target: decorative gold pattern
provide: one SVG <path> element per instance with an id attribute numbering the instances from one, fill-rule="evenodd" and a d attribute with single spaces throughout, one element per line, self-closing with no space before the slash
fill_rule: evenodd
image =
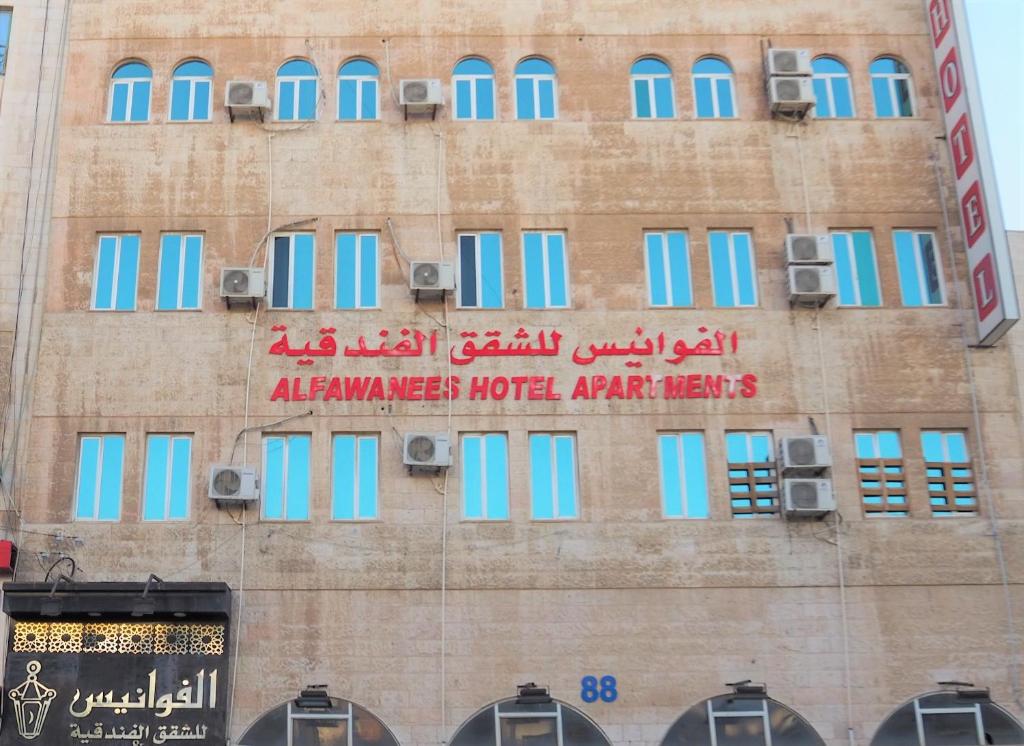
<path id="1" fill-rule="evenodd" d="M 226 628 L 223 624 L 102 623 L 14 622 L 14 652 L 120 654 L 223 655 Z"/>

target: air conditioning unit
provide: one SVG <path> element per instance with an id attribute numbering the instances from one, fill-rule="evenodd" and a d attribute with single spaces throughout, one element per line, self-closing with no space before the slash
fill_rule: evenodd
<path id="1" fill-rule="evenodd" d="M 265 277 L 263 268 L 245 267 L 243 268 L 222 268 L 220 284 L 220 295 L 227 300 L 253 300 L 263 298 L 265 294 Z"/>
<path id="2" fill-rule="evenodd" d="M 788 437 L 780 439 L 779 448 L 784 473 L 788 474 L 795 471 L 807 471 L 820 472 L 831 467 L 831 458 L 828 437 L 819 435 Z"/>
<path id="3" fill-rule="evenodd" d="M 411 262 L 410 273 L 410 288 L 418 298 L 425 297 L 441 297 L 447 291 L 454 290 L 455 284 L 454 266 L 450 263 L 430 262 Z"/>
<path id="4" fill-rule="evenodd" d="M 229 81 L 226 86 L 225 107 L 235 110 L 252 109 L 271 109 L 271 104 L 268 94 L 267 82 L 263 81 Z"/>
<path id="5" fill-rule="evenodd" d="M 258 481 L 256 468 L 247 466 L 234 466 L 216 465 L 211 467 L 209 482 L 209 497 L 219 505 L 223 503 L 245 503 L 257 501 L 258 496 Z"/>
<path id="6" fill-rule="evenodd" d="M 787 517 L 818 517 L 834 511 L 836 507 L 831 479 L 783 479 L 783 508 Z"/>
<path id="7" fill-rule="evenodd" d="M 805 77 L 772 77 L 769 82 L 769 94 L 772 113 L 791 114 L 804 114 L 816 104 L 813 89 L 812 79 Z"/>
<path id="8" fill-rule="evenodd" d="M 399 85 L 399 103 L 411 112 L 424 111 L 431 111 L 435 107 L 444 104 L 442 85 L 440 79 L 402 79 Z"/>
<path id="9" fill-rule="evenodd" d="M 404 438 L 403 455 L 403 463 L 411 469 L 417 468 L 438 469 L 451 466 L 452 462 L 452 455 L 450 441 L 448 433 L 407 433 Z"/>
<path id="10" fill-rule="evenodd" d="M 797 234 L 791 234 L 786 237 L 786 247 L 787 263 L 792 264 L 832 264 L 834 257 L 832 242 L 828 235 Z"/>
<path id="11" fill-rule="evenodd" d="M 773 49 L 769 50 L 767 62 L 769 76 L 809 76 L 813 74 L 810 51 L 806 49 Z"/>
<path id="12" fill-rule="evenodd" d="M 793 265 L 788 268 L 790 302 L 799 304 L 822 305 L 836 295 L 835 277 L 831 267 L 820 265 Z"/>

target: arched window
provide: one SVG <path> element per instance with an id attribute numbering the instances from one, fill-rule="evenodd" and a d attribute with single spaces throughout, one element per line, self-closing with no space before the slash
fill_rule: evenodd
<path id="1" fill-rule="evenodd" d="M 351 702 L 335 698 L 329 698 L 330 707 L 300 707 L 297 700 L 280 705 L 266 712 L 247 729 L 238 742 L 239 746 L 281 746 L 286 743 L 292 746 L 399 746 L 398 741 L 381 720 L 365 709 Z"/>
<path id="2" fill-rule="evenodd" d="M 989 744 L 1024 744 L 1024 727 L 1005 710 L 992 702 L 986 689 L 962 689 L 958 691 L 942 691 L 922 695 L 901 706 L 882 723 L 871 742 L 871 746 L 944 746 L 948 744 L 962 744 L 982 746 Z"/>
<path id="3" fill-rule="evenodd" d="M 762 687 L 755 687 L 761 691 L 748 694 L 740 692 L 717 696 L 693 706 L 672 725 L 662 742 L 662 746 L 766 746 L 825 746 L 825 743 L 810 724 L 789 707 L 767 697 Z"/>
<path id="4" fill-rule="evenodd" d="M 871 64 L 870 69 L 876 116 L 880 118 L 897 118 L 914 116 L 914 105 L 910 71 L 904 63 L 892 57 L 880 57 Z"/>
<path id="5" fill-rule="evenodd" d="M 550 746 L 610 746 L 610 742 L 597 725 L 581 712 L 548 696 L 546 689 L 538 689 L 528 685 L 520 688 L 520 696 L 500 701 L 482 709 L 463 724 L 450 742 L 450 746 Z"/>
<path id="6" fill-rule="evenodd" d="M 520 120 L 552 120 L 557 118 L 557 83 L 554 65 L 542 58 L 532 57 L 523 60 L 516 66 L 515 73 L 516 103 L 516 118 Z"/>
<path id="7" fill-rule="evenodd" d="M 487 61 L 478 57 L 469 57 L 456 64 L 452 77 L 454 118 L 458 120 L 495 120 L 495 85 L 493 68 Z"/>
<path id="8" fill-rule="evenodd" d="M 729 64 L 720 58 L 706 57 L 697 61 L 692 69 L 697 118 L 734 118 L 736 114 L 733 73 Z"/>
<path id="9" fill-rule="evenodd" d="M 311 121 L 316 119 L 318 94 L 318 77 L 316 68 L 308 60 L 294 59 L 285 63 L 278 69 L 276 90 L 277 94 L 277 119 L 283 121 Z"/>
<path id="10" fill-rule="evenodd" d="M 213 72 L 210 65 L 200 60 L 189 60 L 177 66 L 173 73 L 171 88 L 170 113 L 170 121 L 209 121 L 212 117 L 212 80 Z"/>
<path id="11" fill-rule="evenodd" d="M 636 61 L 631 68 L 632 96 L 633 100 L 633 116 L 638 119 L 675 118 L 674 94 L 671 68 L 663 61 L 653 57 L 645 57 Z"/>
<path id="12" fill-rule="evenodd" d="M 339 106 L 338 115 L 339 120 L 346 121 L 373 120 L 379 119 L 379 69 L 373 62 L 365 59 L 353 59 L 343 64 L 339 70 L 338 93 Z"/>
<path id="13" fill-rule="evenodd" d="M 817 118 L 852 118 L 854 114 L 852 91 L 849 73 L 845 65 L 835 57 L 822 56 L 813 60 L 812 65 L 814 90 L 816 101 L 815 114 Z"/>
<path id="14" fill-rule="evenodd" d="M 147 122 L 149 118 L 152 72 L 145 63 L 134 61 L 122 64 L 116 68 L 112 76 L 108 117 L 110 122 Z"/>

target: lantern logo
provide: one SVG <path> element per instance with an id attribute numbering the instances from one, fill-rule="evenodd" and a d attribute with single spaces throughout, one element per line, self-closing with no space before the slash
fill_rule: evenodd
<path id="1" fill-rule="evenodd" d="M 32 661 L 27 664 L 28 678 L 20 685 L 9 691 L 8 696 L 13 702 L 19 735 L 26 740 L 33 740 L 40 735 L 51 703 L 58 692 L 38 682 L 37 675 L 41 669 L 41 664 L 37 661 Z"/>

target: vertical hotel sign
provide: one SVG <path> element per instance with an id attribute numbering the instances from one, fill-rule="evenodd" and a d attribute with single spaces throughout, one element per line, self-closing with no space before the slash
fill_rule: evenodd
<path id="1" fill-rule="evenodd" d="M 947 137 L 953 162 L 960 217 L 967 249 L 970 283 L 973 291 L 980 346 L 990 346 L 996 343 L 1020 317 L 1020 313 L 1008 244 L 999 203 L 992 160 L 979 101 L 971 102 L 970 96 L 980 96 L 972 53 L 963 0 L 925 0 L 938 75 Z"/>

